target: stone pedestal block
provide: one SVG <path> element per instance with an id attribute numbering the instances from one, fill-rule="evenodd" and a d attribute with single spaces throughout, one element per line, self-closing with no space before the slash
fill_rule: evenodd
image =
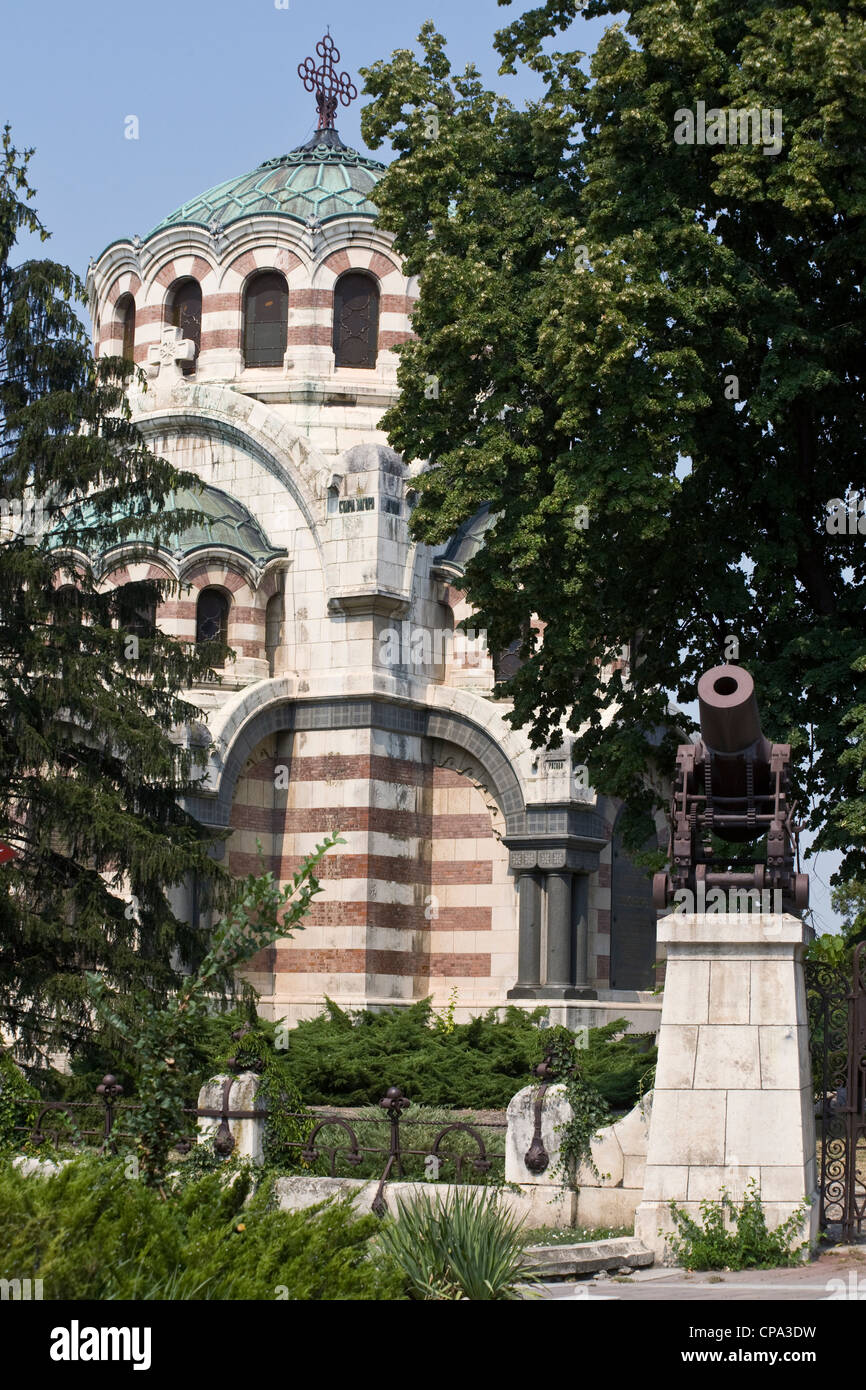
<path id="1" fill-rule="evenodd" d="M 261 1076 L 253 1072 L 242 1072 L 233 1079 L 229 1092 L 227 1110 L 232 1111 L 261 1111 L 261 1119 L 228 1119 L 227 1124 L 234 1141 L 232 1157 L 249 1158 L 255 1163 L 261 1164 L 263 1160 L 264 1127 L 266 1118 L 264 1102 L 256 1099 L 256 1093 L 261 1082 Z M 198 1109 L 222 1109 L 223 1103 L 225 1076 L 219 1076 L 212 1079 L 201 1088 L 198 1099 Z M 200 1118 L 198 1122 L 199 1137 L 197 1142 L 213 1141 L 220 1127 L 220 1120 L 216 1118 Z"/>
<path id="2" fill-rule="evenodd" d="M 532 1085 L 524 1088 L 513 1096 L 507 1108 L 506 1152 L 505 1157 L 505 1180 L 522 1186 L 562 1184 L 563 1175 L 560 1166 L 561 1129 L 572 1117 L 572 1109 L 566 1098 L 564 1085 L 548 1085 L 541 1102 L 539 1131 L 540 1149 L 536 1137 L 536 1103 L 540 1090 L 539 1085 Z M 527 1163 L 527 1156 L 534 1150 L 537 1155 L 542 1149 L 548 1160 L 545 1165 L 540 1161 Z"/>
<path id="3" fill-rule="evenodd" d="M 667 1236 L 675 1230 L 668 1204 L 673 1201 L 697 1218 L 701 1200 L 717 1200 L 723 1188 L 739 1202 L 751 1178 L 758 1184 L 769 1226 L 781 1225 L 802 1203 L 807 1203 L 802 1239 L 816 1240 L 818 1214 L 814 1119 L 803 964 L 807 928 L 791 914 L 671 914 L 658 922 L 658 940 L 666 947 L 667 969 L 643 1196 L 636 1215 L 635 1234 L 661 1259 L 668 1257 Z"/>

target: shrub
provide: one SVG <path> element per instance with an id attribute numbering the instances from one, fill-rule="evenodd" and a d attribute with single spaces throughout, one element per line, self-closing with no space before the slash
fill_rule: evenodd
<path id="1" fill-rule="evenodd" d="M 345 1202 L 295 1214 L 272 1209 L 269 1183 L 264 1183 L 245 1206 L 250 1190 L 250 1173 L 239 1170 L 228 1185 L 222 1172 L 200 1177 L 163 1201 L 153 1188 L 125 1176 L 123 1160 L 76 1158 L 56 1175 L 24 1177 L 8 1165 L 0 1165 L 0 1240 L 6 1276 L 42 1278 L 46 1300 L 146 1299 L 151 1300 L 389 1300 L 402 1296 L 401 1276 L 390 1263 L 375 1259 L 371 1238 L 381 1232 L 377 1217 L 356 1217 Z"/>
<path id="2" fill-rule="evenodd" d="M 0 1050 L 0 1154 L 22 1150 L 26 1147 L 27 1132 L 36 1121 L 38 1095 L 9 1054 Z"/>
<path id="3" fill-rule="evenodd" d="M 588 1029 L 588 1046 L 579 1052 L 579 1068 L 583 1080 L 597 1092 L 612 1110 L 627 1110 L 632 1108 L 646 1091 L 652 1089 L 657 1055 L 653 1034 L 640 1034 L 627 1032 L 627 1020 L 617 1019 L 601 1027 Z"/>
<path id="4" fill-rule="evenodd" d="M 345 1011 L 329 1000 L 320 1016 L 300 1023 L 288 1033 L 287 1068 L 308 1105 L 361 1105 L 379 1102 L 389 1086 L 397 1086 L 415 1103 L 431 1106 L 504 1109 L 513 1095 L 532 1079 L 532 1070 L 545 1053 L 547 1030 L 538 1028 L 544 1009 L 526 1011 L 510 1005 L 500 1022 L 495 1009 L 466 1023 L 443 1026 L 427 998 L 403 1009 L 374 1013 L 367 1010 Z M 580 1053 L 582 1076 L 614 1108 L 630 1108 L 651 1083 L 655 1052 L 645 1035 L 618 1036 L 627 1030 L 626 1020 L 617 1020 L 602 1028 L 589 1030 L 589 1046 Z"/>
<path id="5" fill-rule="evenodd" d="M 767 1227 L 759 1190 L 754 1178 L 747 1186 L 743 1202 L 735 1205 L 724 1188 L 718 1201 L 705 1200 L 699 1204 L 703 1225 L 691 1218 L 673 1201 L 669 1205 L 678 1233 L 667 1239 L 673 1253 L 687 1269 L 702 1270 L 765 1268 L 789 1266 L 799 1263 L 808 1241 L 792 1244 L 801 1232 L 806 1208 L 802 1205 L 783 1223 L 771 1231 Z"/>
<path id="6" fill-rule="evenodd" d="M 410 1204 L 399 1198 L 397 1220 L 386 1220 L 379 1243 L 402 1272 L 411 1298 L 418 1300 L 497 1301 L 520 1299 L 519 1286 L 538 1283 L 538 1272 L 526 1255 L 522 1223 L 500 1208 L 496 1194 L 486 1189 L 458 1189 L 453 1189 L 442 1204 L 422 1196 Z"/>

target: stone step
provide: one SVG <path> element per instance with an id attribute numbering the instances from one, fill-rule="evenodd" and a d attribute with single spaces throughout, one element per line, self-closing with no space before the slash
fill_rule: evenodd
<path id="1" fill-rule="evenodd" d="M 638 1240 L 632 1237 L 621 1237 L 604 1240 L 558 1245 L 532 1245 L 527 1247 L 527 1254 L 546 1276 L 565 1277 L 575 1274 L 585 1274 L 627 1266 L 633 1268 L 649 1267 L 653 1264 L 653 1254 Z"/>

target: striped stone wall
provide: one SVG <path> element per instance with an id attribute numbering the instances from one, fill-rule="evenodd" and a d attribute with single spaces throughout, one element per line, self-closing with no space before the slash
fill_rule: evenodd
<path id="1" fill-rule="evenodd" d="M 319 1012 L 324 994 L 346 1006 L 406 1002 L 432 994 L 437 1005 L 447 1002 L 452 987 L 457 989 L 459 1006 L 468 1013 L 500 1003 L 517 960 L 515 894 L 504 848 L 495 836 L 482 794 L 463 775 L 433 766 L 423 740 L 372 728 L 271 735 L 254 749 L 235 787 L 228 852 L 229 869 L 238 876 L 258 870 L 257 839 L 261 844 L 266 866 L 285 883 L 301 861 L 332 828 L 345 840 L 326 857 L 319 876 L 323 889 L 305 920 L 305 930 L 257 957 L 247 975 L 262 995 L 265 1015 L 293 1020 Z"/>

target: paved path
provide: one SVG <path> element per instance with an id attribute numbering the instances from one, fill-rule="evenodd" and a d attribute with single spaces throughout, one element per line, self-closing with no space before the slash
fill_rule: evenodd
<path id="1" fill-rule="evenodd" d="M 556 1300 L 691 1301 L 809 1301 L 856 1300 L 866 1302 L 866 1246 L 844 1247 L 824 1253 L 807 1265 L 784 1269 L 719 1273 L 689 1273 L 682 1269 L 656 1268 L 635 1271 L 630 1277 L 597 1275 L 577 1282 L 548 1284 L 543 1297 Z"/>

